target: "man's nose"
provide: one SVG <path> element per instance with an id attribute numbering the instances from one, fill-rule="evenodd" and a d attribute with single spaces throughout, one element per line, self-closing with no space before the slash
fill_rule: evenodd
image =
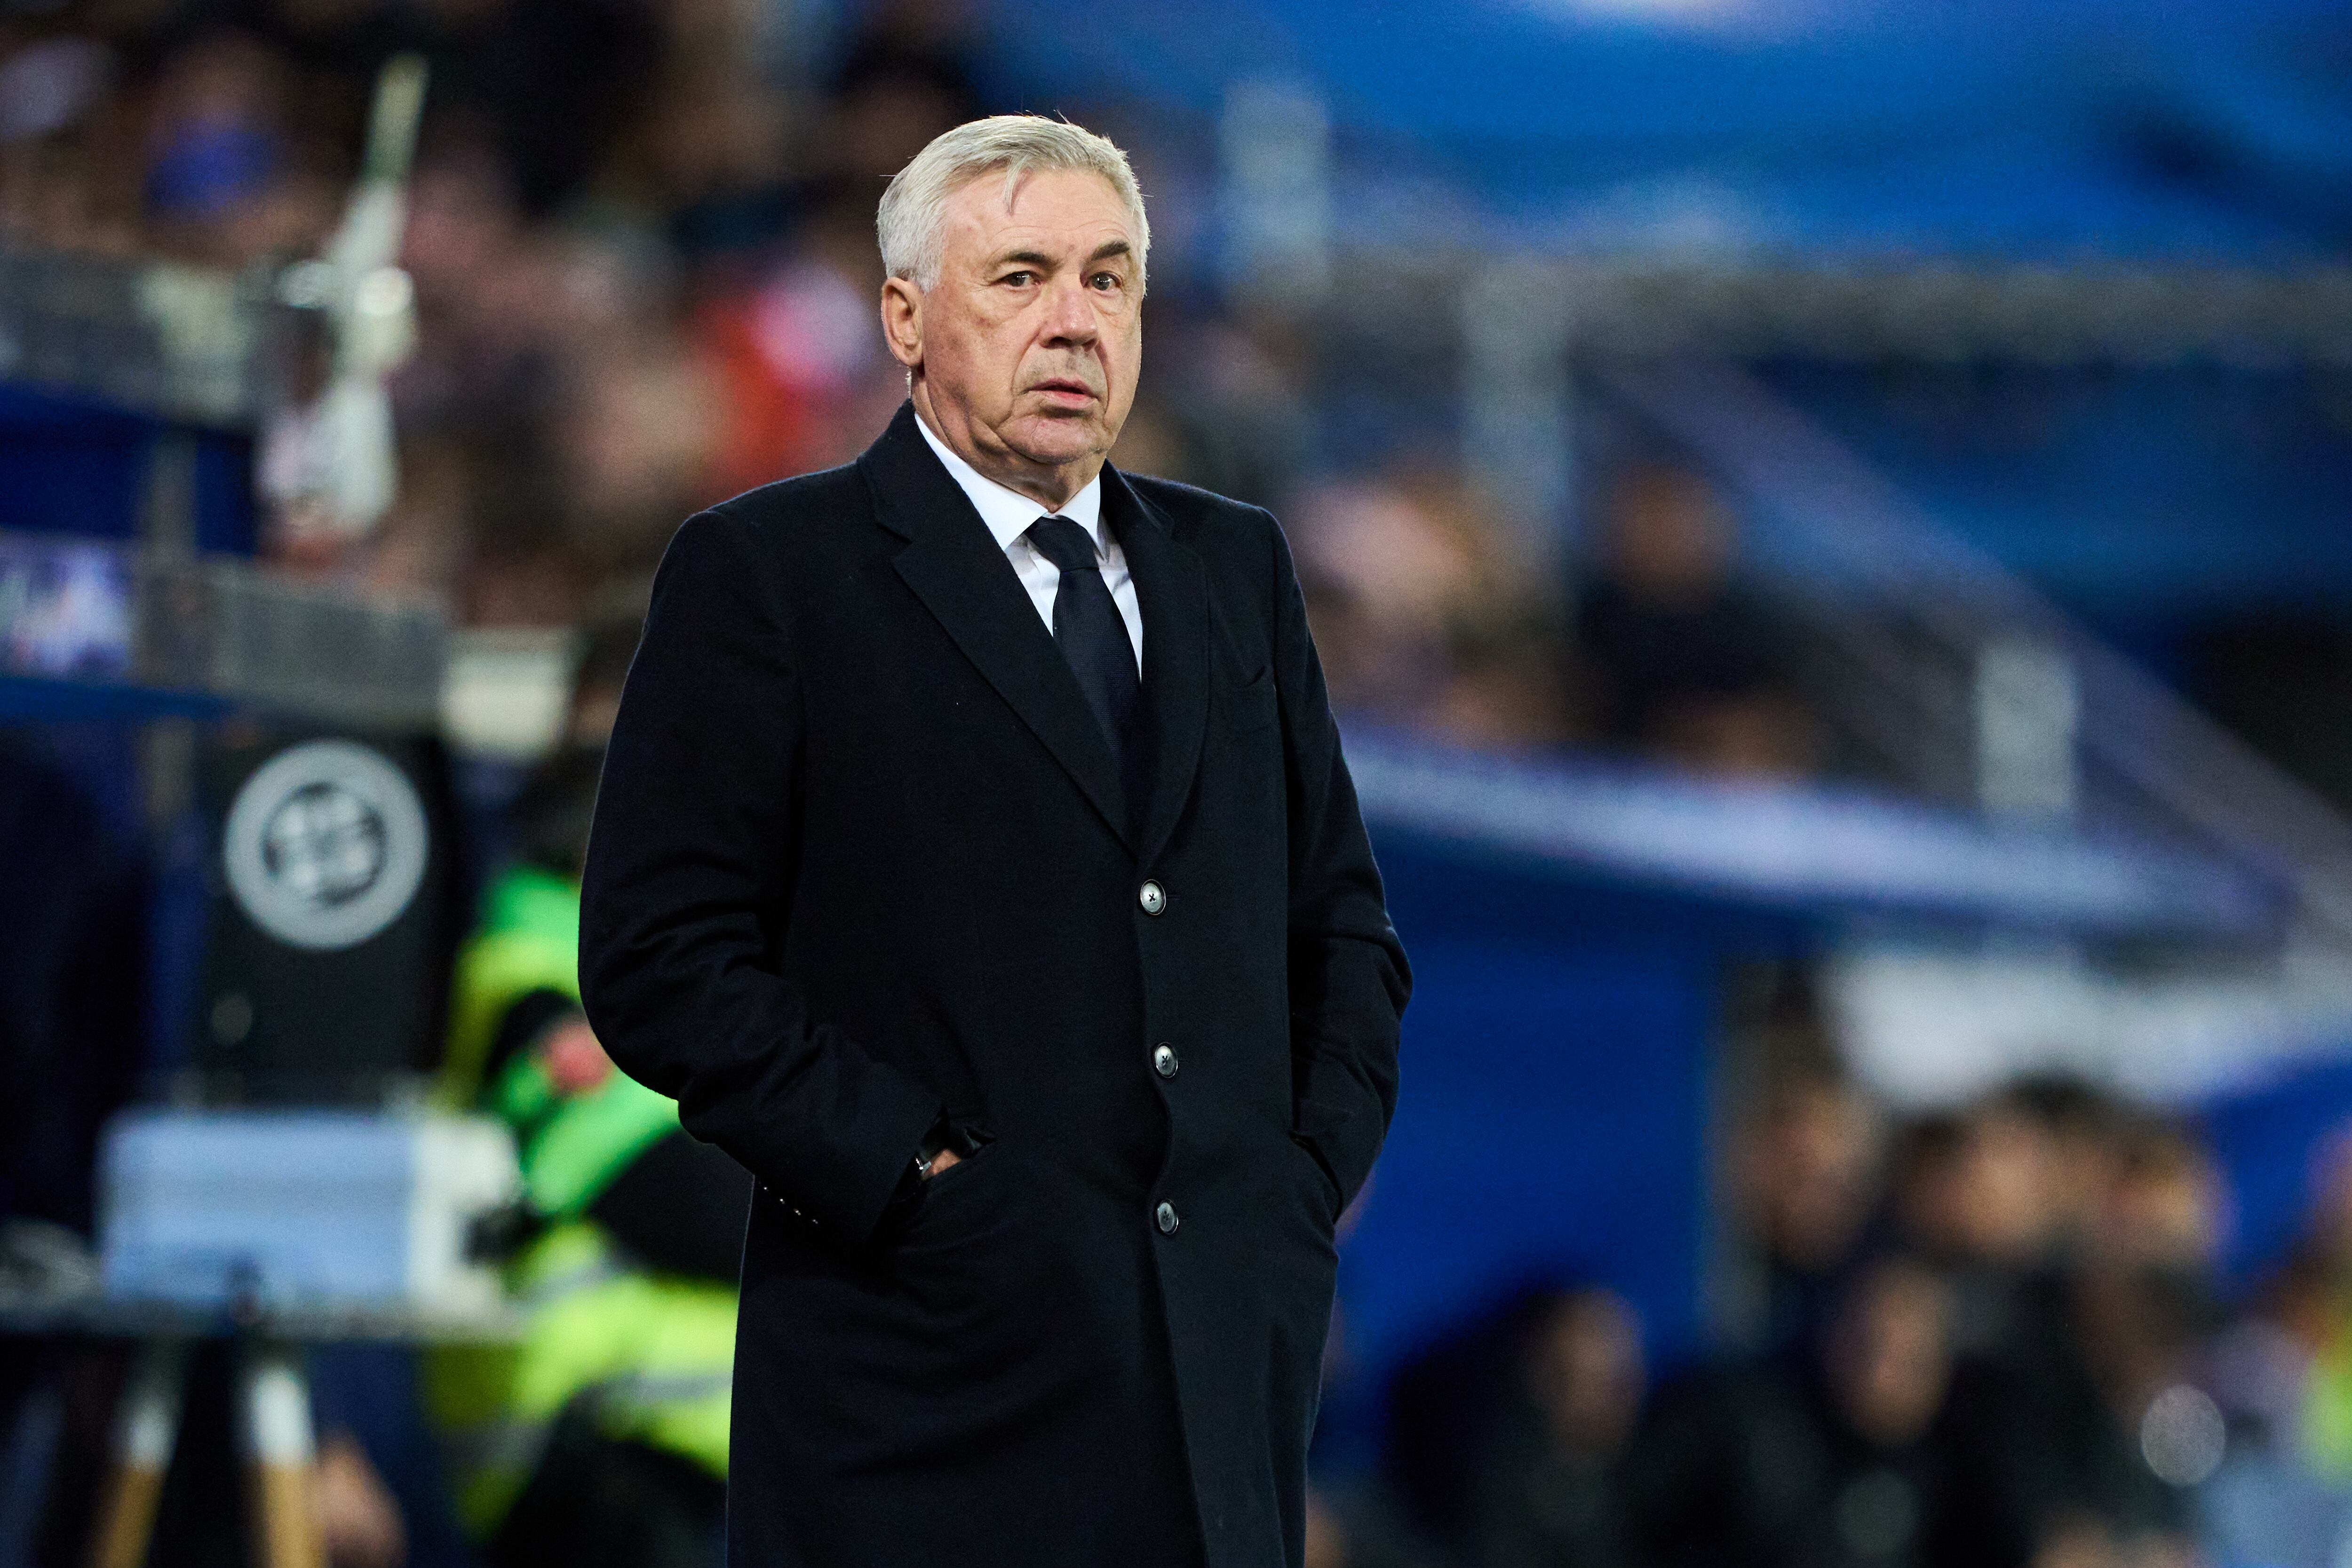
<path id="1" fill-rule="evenodd" d="M 1057 279 L 1047 290 L 1045 329 L 1047 342 L 1085 345 L 1092 343 L 1098 334 L 1098 323 L 1082 279 Z"/>

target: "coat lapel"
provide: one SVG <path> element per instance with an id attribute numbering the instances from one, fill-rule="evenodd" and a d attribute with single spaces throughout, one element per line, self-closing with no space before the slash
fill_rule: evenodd
<path id="1" fill-rule="evenodd" d="M 859 463 L 867 474 L 881 522 L 910 542 L 894 559 L 898 573 L 965 655 L 1059 763 L 1122 840 L 1133 846 L 1117 763 L 1071 671 L 1011 564 L 958 485 L 924 442 L 908 403 Z M 1147 658 L 1151 646 L 1150 608 L 1145 609 Z"/>
<path id="2" fill-rule="evenodd" d="M 1173 833 L 1192 788 L 1202 744 L 1209 695 L 1210 618 L 1206 571 L 1196 552 L 1174 540 L 1165 517 L 1141 499 L 1117 470 L 1106 466 L 1103 474 L 1105 514 L 1121 544 L 1137 588 L 1144 630 L 1141 692 L 1151 777 L 1148 804 L 1140 814 L 1139 862 L 1150 866 Z"/>

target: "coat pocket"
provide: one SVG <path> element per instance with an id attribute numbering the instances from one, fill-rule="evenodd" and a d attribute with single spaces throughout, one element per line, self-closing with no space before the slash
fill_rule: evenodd
<path id="1" fill-rule="evenodd" d="M 956 1246 L 961 1239 L 988 1230 L 998 1212 L 1003 1195 L 999 1190 L 993 1142 L 927 1179 L 900 1243 L 901 1251 Z"/>
<path id="2" fill-rule="evenodd" d="M 1250 679 L 1237 686 L 1222 684 L 1216 691 L 1223 720 L 1228 731 L 1236 734 L 1254 732 L 1272 725 L 1278 713 L 1278 699 L 1270 666 L 1263 668 Z"/>

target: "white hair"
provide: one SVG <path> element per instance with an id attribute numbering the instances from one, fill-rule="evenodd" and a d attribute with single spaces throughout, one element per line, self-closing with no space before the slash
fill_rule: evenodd
<path id="1" fill-rule="evenodd" d="M 877 227 L 883 263 L 889 277 L 908 279 L 926 291 L 937 285 L 945 257 L 945 205 L 955 193 L 975 178 L 1002 170 L 1004 174 L 1004 197 L 1009 205 L 1022 177 L 1043 169 L 1093 173 L 1108 183 L 1126 208 L 1136 246 L 1137 294 L 1142 293 L 1150 237 L 1142 197 L 1126 154 L 1108 139 L 1071 123 L 1035 115 L 1016 114 L 990 117 L 962 124 L 936 137 L 891 179 L 877 209 Z"/>

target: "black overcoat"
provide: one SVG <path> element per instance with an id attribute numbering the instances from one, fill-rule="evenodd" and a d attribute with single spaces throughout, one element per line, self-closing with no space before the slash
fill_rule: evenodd
<path id="1" fill-rule="evenodd" d="M 623 1069 L 679 1102 L 683 1125 L 748 1166 L 760 1184 L 747 1239 L 735 1383 L 729 1531 L 736 1568 L 1005 1568 L 1297 1567 L 1302 1556 L 1304 1465 L 1334 1283 L 1333 1221 L 1371 1169 L 1395 1102 L 1399 1021 L 1410 984 L 1335 730 L 1286 543 L 1270 514 L 1192 488 L 1104 470 L 1104 519 L 1123 544 L 1141 605 L 1149 796 L 1130 814 L 1113 752 L 1011 563 L 919 432 L 910 405 L 855 465 L 765 487 L 689 519 L 668 547 L 609 748 L 585 873 L 580 978 L 591 1023 Z M 942 1110 L 988 1143 L 927 1185 L 908 1218 L 888 1201 Z"/>

